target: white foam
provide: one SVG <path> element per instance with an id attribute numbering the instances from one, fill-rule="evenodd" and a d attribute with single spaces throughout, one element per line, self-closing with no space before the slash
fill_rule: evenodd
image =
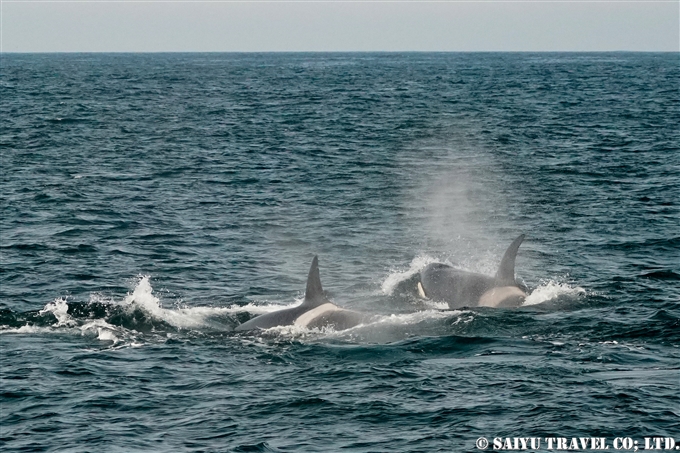
<path id="1" fill-rule="evenodd" d="M 217 310 L 221 313 L 238 313 L 247 312 L 253 314 L 263 314 L 281 310 L 295 307 L 299 305 L 303 300 L 296 300 L 288 305 L 274 304 L 255 304 L 251 303 L 244 305 L 232 305 L 228 307 L 216 308 L 212 310 Z"/>
<path id="2" fill-rule="evenodd" d="M 328 332 L 328 328 L 309 328 L 304 325 L 292 324 L 293 325 L 275 326 L 264 330 L 264 332 L 276 334 L 274 335 L 279 336 L 283 336 L 287 337 L 294 338 L 306 337 L 310 335 L 319 334 L 323 333 L 324 331 Z"/>
<path id="3" fill-rule="evenodd" d="M 142 310 L 154 319 L 165 322 L 179 329 L 190 329 L 212 327 L 219 323 L 219 318 L 227 315 L 246 312 L 256 315 L 268 313 L 296 306 L 300 304 L 303 300 L 297 299 L 286 305 L 269 302 L 258 303 L 252 302 L 245 305 L 233 305 L 226 307 L 212 307 L 208 306 L 173 308 L 163 308 L 161 301 L 154 293 L 149 276 L 141 276 L 132 291 L 123 298 L 118 300 L 95 293 L 90 295 L 90 303 L 95 303 L 121 307 L 128 310 Z M 114 344 L 123 343 L 135 336 L 134 331 L 129 331 L 123 327 L 119 327 L 109 324 L 103 319 L 75 320 L 68 313 L 68 304 L 65 298 L 57 298 L 40 310 L 39 315 L 51 314 L 56 318 L 57 322 L 49 326 L 36 326 L 28 324 L 18 328 L 1 328 L 0 333 L 7 334 L 27 334 L 61 332 L 66 328 L 70 328 L 84 335 L 94 333 L 99 340 L 115 342 Z"/>
<path id="4" fill-rule="evenodd" d="M 430 299 L 422 299 L 421 302 L 425 305 L 433 309 L 439 310 L 441 311 L 450 309 L 449 308 L 449 306 L 447 302 L 443 302 L 437 301 Z"/>
<path id="5" fill-rule="evenodd" d="M 68 304 L 64 298 L 56 298 L 53 303 L 49 303 L 38 313 L 41 314 L 52 313 L 56 318 L 58 322 L 54 327 L 73 326 L 77 323 L 68 315 Z"/>
<path id="6" fill-rule="evenodd" d="M 301 303 L 301 299 L 294 300 L 288 305 L 267 302 L 259 303 L 255 302 L 244 305 L 233 305 L 226 307 L 212 307 L 208 306 L 176 308 L 163 308 L 161 301 L 153 292 L 149 276 L 141 276 L 132 291 L 125 296 L 122 300 L 104 296 L 98 293 L 92 293 L 89 299 L 90 303 L 108 305 L 122 308 L 129 311 L 142 310 L 152 318 L 165 322 L 179 329 L 224 328 L 228 330 L 219 317 L 229 317 L 230 314 L 246 312 L 254 314 L 262 314 L 293 307 Z M 112 343 L 107 347 L 117 348 L 126 347 L 142 347 L 146 342 L 136 331 L 110 324 L 104 319 L 73 319 L 68 313 L 68 304 L 65 298 L 57 298 L 39 311 L 40 315 L 51 314 L 56 318 L 56 322 L 48 326 L 37 326 L 29 324 L 16 328 L 0 327 L 0 334 L 13 334 L 24 335 L 54 333 L 68 333 L 94 337 L 99 341 Z"/>
<path id="7" fill-rule="evenodd" d="M 153 313 L 156 310 L 161 308 L 160 300 L 153 295 L 153 290 L 149 281 L 150 277 L 148 276 L 142 276 L 135 287 L 132 294 L 128 294 L 124 299 L 123 303 L 126 304 L 131 305 L 135 304 L 141 308 L 144 308 Z"/>
<path id="8" fill-rule="evenodd" d="M 560 296 L 566 296 L 577 297 L 586 293 L 584 288 L 577 286 L 573 286 L 569 284 L 557 282 L 552 280 L 542 284 L 529 294 L 522 305 L 527 306 L 539 304 L 556 298 Z"/>
<path id="9" fill-rule="evenodd" d="M 364 329 L 370 329 L 371 332 L 379 331 L 386 327 L 393 326 L 401 326 L 414 325 L 429 320 L 444 319 L 452 317 L 457 317 L 455 324 L 462 322 L 466 323 L 472 321 L 474 313 L 467 311 L 455 310 L 447 311 L 435 310 L 425 310 L 412 313 L 402 314 L 380 315 L 374 317 L 365 323 L 359 324 L 348 329 L 336 330 L 331 326 L 309 328 L 301 324 L 297 324 L 281 326 L 276 326 L 266 329 L 261 330 L 262 333 L 269 334 L 275 337 L 282 337 L 287 339 L 300 340 L 307 340 L 319 338 L 342 338 L 348 336 L 353 336 L 355 333 L 360 332 Z M 469 314 L 470 316 L 460 316 L 463 314 Z"/>
<path id="10" fill-rule="evenodd" d="M 111 341 L 115 343 L 121 341 L 117 334 L 117 328 L 103 320 L 98 319 L 85 324 L 80 328 L 82 333 L 84 334 L 90 331 L 95 331 L 97 334 L 97 339 L 103 341 Z"/>
<path id="11" fill-rule="evenodd" d="M 460 315 L 466 312 L 458 310 L 445 311 L 437 310 L 423 310 L 412 313 L 402 314 L 394 314 L 382 316 L 373 322 L 369 323 L 372 325 L 382 325 L 386 324 L 393 325 L 406 325 L 417 324 L 424 321 L 432 319 L 442 319 Z"/>
<path id="12" fill-rule="evenodd" d="M 30 334 L 41 333 L 39 334 L 48 333 L 52 333 L 57 332 L 51 327 L 43 327 L 31 325 L 28 324 L 18 328 L 12 328 L 0 329 L 0 334 Z"/>
<path id="13" fill-rule="evenodd" d="M 394 270 L 388 275 L 382 284 L 381 287 L 383 294 L 387 295 L 391 295 L 398 284 L 401 282 L 409 279 L 418 273 L 428 265 L 439 261 L 435 258 L 427 255 L 419 255 L 412 260 L 408 269 L 404 271 Z"/>
<path id="14" fill-rule="evenodd" d="M 247 312 L 255 314 L 262 314 L 296 306 L 301 301 L 295 301 L 289 305 L 267 304 L 261 305 L 250 303 L 244 306 L 232 305 L 228 307 L 194 307 L 171 309 L 163 308 L 161 302 L 153 293 L 153 289 L 149 280 L 149 276 L 142 276 L 131 294 L 125 297 L 123 304 L 141 309 L 156 319 L 164 321 L 178 328 L 194 328 L 205 327 L 209 318 L 232 313 Z"/>

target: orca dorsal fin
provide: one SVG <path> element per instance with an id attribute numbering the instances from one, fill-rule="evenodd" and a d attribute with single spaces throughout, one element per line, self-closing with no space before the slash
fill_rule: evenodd
<path id="1" fill-rule="evenodd" d="M 318 265 L 318 256 L 315 256 L 313 260 L 309 271 L 306 288 L 305 297 L 302 305 L 305 306 L 314 307 L 326 303 L 327 301 L 324 295 L 321 283 Z"/>
<path id="2" fill-rule="evenodd" d="M 510 244 L 503 257 L 495 277 L 496 283 L 499 286 L 516 286 L 515 275 L 515 262 L 518 249 L 525 237 L 525 235 L 521 234 Z"/>

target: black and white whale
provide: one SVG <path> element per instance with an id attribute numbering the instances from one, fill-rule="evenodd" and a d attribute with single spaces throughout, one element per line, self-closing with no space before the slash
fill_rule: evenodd
<path id="1" fill-rule="evenodd" d="M 237 326 L 235 330 L 240 331 L 259 329 L 267 329 L 272 327 L 294 325 L 309 328 L 331 327 L 337 330 L 343 330 L 356 326 L 365 320 L 366 316 L 357 312 L 340 308 L 329 301 L 324 295 L 320 279 L 318 264 L 318 257 L 315 256 L 312 262 L 308 277 L 304 301 L 299 306 L 261 315 Z"/>
<path id="2" fill-rule="evenodd" d="M 446 302 L 452 310 L 464 307 L 517 307 L 522 304 L 527 295 L 524 290 L 515 280 L 515 262 L 518 249 L 526 235 L 522 234 L 514 240 L 505 252 L 496 275 L 493 277 L 457 269 L 445 264 L 437 263 L 430 264 L 420 272 L 420 280 L 417 284 L 418 293 L 421 297 Z"/>

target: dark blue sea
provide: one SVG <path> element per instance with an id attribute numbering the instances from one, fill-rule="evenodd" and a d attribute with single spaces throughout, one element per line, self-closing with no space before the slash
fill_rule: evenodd
<path id="1" fill-rule="evenodd" d="M 644 437 L 680 437 L 680 59 L 675 53 L 27 54 L 2 54 L 0 67 L 1 160 L 0 207 L 0 449 L 4 452 L 474 452 L 477 438 L 540 437 L 547 452 L 547 437 L 604 437 L 613 452 L 615 437 L 630 438 L 644 450 Z M 522 232 L 527 235 L 517 257 L 516 274 L 531 293 L 518 309 L 473 308 L 450 311 L 444 303 L 418 298 L 415 288 L 418 271 L 434 261 L 493 276 L 507 245 Z M 285 326 L 256 332 L 234 332 L 234 327 L 258 315 L 301 303 L 310 262 L 318 254 L 321 280 L 334 304 L 372 315 L 371 321 L 345 331 Z"/>

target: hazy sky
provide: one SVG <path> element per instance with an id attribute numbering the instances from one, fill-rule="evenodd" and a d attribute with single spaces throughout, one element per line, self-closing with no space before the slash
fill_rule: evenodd
<path id="1" fill-rule="evenodd" d="M 475 51 L 678 51 L 680 46 L 680 4 L 679 0 L 657 1 L 408 1 L 233 1 L 36 1 L 1 1 L 1 50 L 10 52 L 93 51 Z"/>

